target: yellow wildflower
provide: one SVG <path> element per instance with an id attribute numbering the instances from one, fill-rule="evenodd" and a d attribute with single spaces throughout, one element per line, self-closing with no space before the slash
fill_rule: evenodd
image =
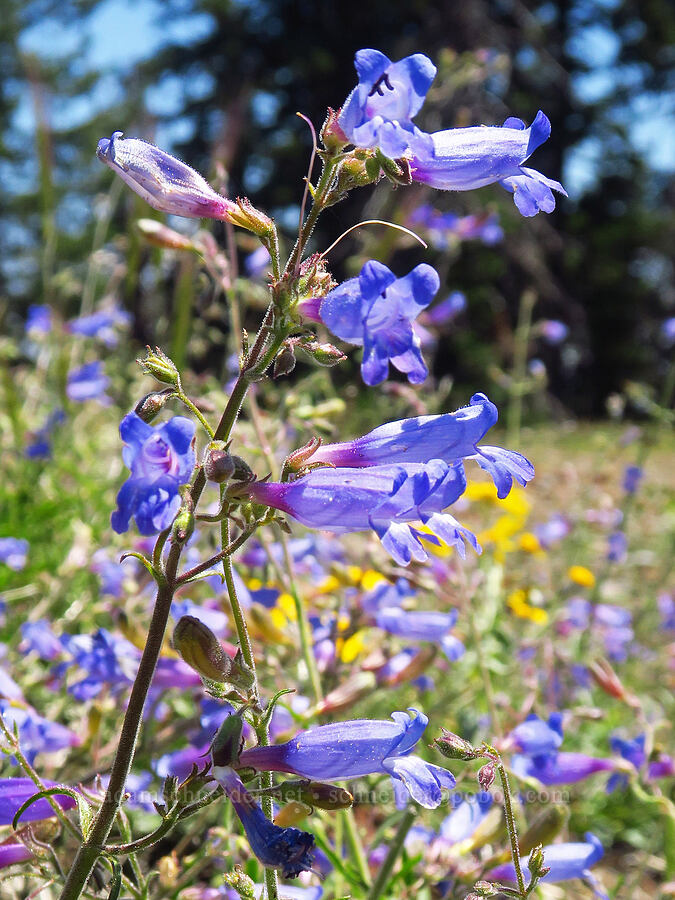
<path id="1" fill-rule="evenodd" d="M 573 565 L 568 570 L 567 575 L 571 581 L 583 587 L 593 588 L 596 582 L 594 574 L 586 567 L 578 565 Z"/>

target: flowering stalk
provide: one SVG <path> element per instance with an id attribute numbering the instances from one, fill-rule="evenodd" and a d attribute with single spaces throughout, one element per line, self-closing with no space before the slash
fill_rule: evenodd
<path id="1" fill-rule="evenodd" d="M 122 724 L 118 746 L 110 773 L 110 780 L 106 794 L 89 834 L 78 850 L 60 896 L 60 900 L 76 900 L 80 897 L 113 826 L 124 792 L 124 786 L 130 770 L 141 725 L 143 709 L 161 650 L 175 590 L 177 586 L 177 575 L 182 549 L 180 543 L 172 543 L 164 569 L 161 573 L 153 612 L 144 649 Z M 248 388 L 257 374 L 266 370 L 286 335 L 272 334 L 271 326 L 274 318 L 273 302 L 266 313 L 257 336 L 238 377 L 213 436 L 215 440 L 228 441 Z M 196 508 L 207 481 L 202 468 L 198 468 L 189 493 L 192 505 Z M 241 610 L 236 599 L 232 609 L 238 608 L 243 626 L 239 633 L 244 658 L 254 671 L 253 656 Z M 270 900 L 276 900 L 275 875 L 268 886 Z M 156 549 L 167 541 L 168 530 L 158 535 Z M 161 553 L 153 553 L 153 558 L 159 560 Z M 272 246 L 276 250 L 276 242 L 272 241 Z M 223 545 L 228 546 L 229 538 Z"/>

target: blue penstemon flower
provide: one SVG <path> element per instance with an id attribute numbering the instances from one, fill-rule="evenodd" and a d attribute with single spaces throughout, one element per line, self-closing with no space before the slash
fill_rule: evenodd
<path id="1" fill-rule="evenodd" d="M 496 408 L 482 393 L 472 397 L 472 405 L 453 415 L 421 417 L 384 425 L 359 440 L 319 448 L 312 461 L 323 462 L 335 467 L 314 469 L 296 480 L 287 482 L 256 482 L 245 486 L 245 492 L 255 501 L 286 512 L 308 527 L 341 533 L 373 529 L 385 548 L 400 565 L 408 565 L 412 559 L 424 561 L 429 557 L 420 540 L 454 546 L 462 556 L 466 540 L 480 553 L 476 537 L 444 511 L 461 496 L 466 487 L 463 458 L 473 459 L 492 476 L 501 499 L 510 492 L 514 479 L 524 485 L 534 476 L 534 468 L 523 455 L 497 447 L 476 446 L 476 442 L 498 418 Z M 426 527 L 423 532 L 408 523 L 419 521 Z"/>
<path id="2" fill-rule="evenodd" d="M 436 73 L 436 68 L 426 55 L 417 53 L 394 63 L 382 53 L 373 49 L 362 49 L 355 54 L 355 62 L 359 83 L 346 100 L 339 117 L 339 124 L 348 140 L 356 146 L 364 148 L 378 148 L 389 158 L 400 158 L 409 150 L 433 154 L 433 145 L 429 135 L 421 131 L 412 123 L 412 119 L 419 111 Z"/>
<path id="3" fill-rule="evenodd" d="M 502 127 L 488 126 L 449 129 L 432 134 L 433 152 L 414 153 L 410 161 L 414 180 L 442 190 L 471 190 L 497 182 L 514 194 L 514 201 L 521 214 L 530 217 L 540 211 L 551 212 L 555 207 L 554 190 L 567 196 L 562 185 L 523 164 L 536 149 L 549 138 L 551 130 L 550 120 L 541 110 L 528 128 L 521 119 L 512 117 L 507 119 Z"/>
<path id="4" fill-rule="evenodd" d="M 345 780 L 383 772 L 403 784 L 412 798 L 425 808 L 437 808 L 442 801 L 442 788 L 451 789 L 455 787 L 455 778 L 449 771 L 411 754 L 427 726 L 428 718 L 423 713 L 411 708 L 408 713 L 395 711 L 391 717 L 394 721 L 364 719 L 341 722 L 311 728 L 285 743 L 266 747 L 260 746 L 244 751 L 240 756 L 240 765 L 253 767 L 260 770 L 285 772 L 318 781 Z"/>
<path id="5" fill-rule="evenodd" d="M 111 517 L 112 528 L 119 534 L 128 530 L 130 518 L 134 517 L 140 533 L 144 535 L 156 534 L 170 525 L 180 506 L 179 487 L 189 481 L 195 464 L 195 452 L 193 446 L 195 426 L 192 421 L 184 417 L 177 416 L 155 429 L 143 421 L 137 414 L 132 412 L 125 416 L 120 425 L 120 435 L 127 445 L 123 451 L 123 460 L 132 473 L 119 492 L 117 498 L 118 508 Z"/>
<path id="6" fill-rule="evenodd" d="M 257 858 L 264 866 L 280 870 L 283 877 L 291 878 L 311 869 L 314 855 L 314 836 L 293 827 L 281 827 L 274 824 L 266 817 L 235 771 L 232 767 L 215 765 L 212 770 L 212 774 L 225 791 L 242 823 L 250 845 Z"/>
<path id="7" fill-rule="evenodd" d="M 387 378 L 389 361 L 397 369 L 407 375 L 410 382 L 416 384 L 424 381 L 428 373 L 420 348 L 420 341 L 412 326 L 413 321 L 432 301 L 440 286 L 439 276 L 433 268 L 426 264 L 417 265 L 406 277 L 397 278 L 388 267 L 372 259 L 364 265 L 359 276 L 340 284 L 322 300 L 319 312 L 320 318 L 335 335 L 350 343 L 364 348 L 361 372 L 366 385 L 377 385 Z"/>

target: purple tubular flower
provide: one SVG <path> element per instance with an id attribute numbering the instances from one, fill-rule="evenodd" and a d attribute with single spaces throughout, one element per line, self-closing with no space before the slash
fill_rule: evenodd
<path id="1" fill-rule="evenodd" d="M 404 610 L 399 607 L 385 607 L 378 610 L 375 615 L 375 620 L 378 627 L 391 634 L 397 635 L 412 641 L 431 641 L 439 643 L 443 651 L 451 662 L 459 659 L 465 651 L 464 645 L 456 638 L 449 634 L 457 619 L 457 612 L 444 613 L 434 611 Z"/>
<path id="2" fill-rule="evenodd" d="M 108 405 L 111 401 L 104 393 L 111 381 L 103 372 L 101 360 L 97 360 L 86 364 L 70 372 L 67 379 L 66 394 L 71 401 L 82 403 L 93 398 L 103 405 Z"/>
<path id="3" fill-rule="evenodd" d="M 28 540 L 12 537 L 0 538 L 0 563 L 4 564 L 15 571 L 20 571 L 25 567 L 29 548 L 29 544 Z"/>
<path id="4" fill-rule="evenodd" d="M 284 511 L 308 527 L 340 533 L 354 532 L 373 529 L 385 548 L 400 565 L 408 565 L 412 558 L 423 561 L 429 557 L 419 538 L 436 543 L 444 542 L 463 555 L 465 539 L 479 552 L 476 537 L 443 510 L 456 501 L 466 487 L 466 478 L 461 464 L 449 465 L 438 459 L 425 464 L 410 464 L 398 466 L 376 466 L 365 469 L 341 468 L 337 469 L 319 468 L 293 482 L 254 482 L 246 488 L 255 501 Z M 408 522 L 423 521 L 428 532 L 423 533 L 411 527 Z"/>
<path id="5" fill-rule="evenodd" d="M 644 475 L 644 472 L 642 468 L 636 465 L 630 465 L 625 468 L 623 478 L 623 488 L 625 492 L 631 494 L 636 492 Z"/>
<path id="6" fill-rule="evenodd" d="M 113 328 L 117 325 L 126 325 L 132 320 L 129 313 L 117 307 L 112 307 L 108 309 L 99 311 L 90 315 L 77 318 L 70 321 L 67 327 L 72 334 L 88 337 L 96 337 L 103 341 L 108 347 L 114 347 L 118 342 L 118 337 Z"/>
<path id="7" fill-rule="evenodd" d="M 362 467 L 397 464 L 423 463 L 431 459 L 441 459 L 450 464 L 463 458 L 475 459 L 493 478 L 498 489 L 498 496 L 503 499 L 510 491 L 513 477 L 524 486 L 534 475 L 534 468 L 526 458 L 516 452 L 488 446 L 478 447 L 477 444 L 498 420 L 497 407 L 482 392 L 473 395 L 468 406 L 451 413 L 405 419 L 379 426 L 368 434 L 353 441 L 324 445 L 315 452 L 311 459 L 337 466 Z"/>
<path id="8" fill-rule="evenodd" d="M 424 314 L 424 321 L 428 324 L 437 326 L 446 324 L 450 322 L 466 308 L 467 303 L 465 294 L 459 291 L 454 291 L 447 297 Z"/>
<path id="9" fill-rule="evenodd" d="M 57 722 L 53 722 L 41 716 L 31 707 L 15 705 L 4 699 L 0 699 L 0 711 L 10 729 L 16 726 L 18 730 L 22 749 L 29 762 L 33 762 L 38 753 L 45 752 L 52 753 L 58 750 L 79 745 L 81 741 L 77 735 L 64 726 Z"/>
<path id="10" fill-rule="evenodd" d="M 27 861 L 31 859 L 33 855 L 31 850 L 23 843 L 10 841 L 0 844 L 0 868 L 4 868 L 14 864 Z"/>
<path id="11" fill-rule="evenodd" d="M 564 843 L 550 845 L 544 848 L 544 865 L 551 870 L 540 880 L 544 882 L 554 883 L 579 878 L 592 881 L 590 867 L 602 858 L 604 851 L 599 839 L 589 831 L 585 836 L 586 842 Z M 512 863 L 506 863 L 489 871 L 485 877 L 491 881 L 515 882 L 517 877 Z M 527 864 L 527 859 L 523 858 L 521 864 L 526 885 L 531 877 Z M 607 896 L 594 885 L 596 895 L 602 897 Z"/>
<path id="12" fill-rule="evenodd" d="M 195 426 L 191 420 L 177 416 L 155 429 L 143 421 L 137 414 L 132 412 L 125 416 L 120 425 L 120 435 L 127 445 L 123 451 L 123 460 L 132 473 L 119 492 L 117 498 L 118 509 L 112 514 L 111 523 L 114 531 L 121 533 L 128 530 L 130 518 L 134 517 L 140 533 L 144 535 L 153 535 L 169 527 L 180 506 L 179 487 L 189 481 L 195 464 L 195 452 L 193 446 Z"/>
<path id="13" fill-rule="evenodd" d="M 0 825 L 10 825 L 16 813 L 22 805 L 39 791 L 33 781 L 29 778 L 2 778 L 0 782 Z M 56 816 L 47 799 L 41 798 L 32 803 L 21 815 L 20 823 L 42 820 Z M 53 797 L 63 809 L 67 810 L 75 807 L 76 802 L 71 796 L 58 794 Z M 59 786 L 54 782 L 46 780 L 42 782 L 47 789 Z"/>
<path id="14" fill-rule="evenodd" d="M 265 747 L 260 746 L 244 751 L 240 756 L 240 766 L 252 766 L 258 770 L 287 772 L 309 779 L 323 781 L 344 780 L 382 772 L 403 783 L 412 798 L 425 808 L 437 808 L 442 800 L 442 788 L 452 789 L 455 785 L 454 776 L 446 770 L 410 754 L 426 729 L 428 717 L 411 708 L 408 713 L 392 712 L 393 722 L 378 720 L 354 720 L 315 727 L 301 733 L 287 743 Z"/>
<path id="15" fill-rule="evenodd" d="M 362 49 L 355 54 L 355 62 L 359 83 L 346 100 L 339 116 L 339 124 L 348 140 L 357 147 L 368 148 L 379 147 L 383 154 L 391 158 L 400 158 L 408 149 L 418 153 L 433 154 L 433 145 L 430 135 L 423 133 L 410 121 L 419 111 L 436 73 L 436 68 L 426 55 L 417 53 L 394 63 L 382 53 L 373 49 Z"/>
<path id="16" fill-rule="evenodd" d="M 609 535 L 606 556 L 607 560 L 613 562 L 623 562 L 627 556 L 628 543 L 626 535 L 620 531 L 616 531 Z"/>
<path id="17" fill-rule="evenodd" d="M 561 745 L 563 740 L 562 719 L 562 713 L 553 712 L 546 723 L 534 714 L 529 715 L 521 724 L 511 731 L 510 738 L 521 752 L 530 755 L 537 755 L 557 750 Z"/>
<path id="18" fill-rule="evenodd" d="M 567 325 L 557 320 L 541 320 L 537 327 L 540 334 L 546 342 L 552 345 L 557 345 L 563 342 L 569 333 L 569 329 Z"/>
<path id="19" fill-rule="evenodd" d="M 435 188 L 445 190 L 472 190 L 498 181 L 508 190 L 513 192 L 516 205 L 523 216 L 534 216 L 538 211 L 551 212 L 555 207 L 554 190 L 567 195 L 562 185 L 532 169 L 527 168 L 522 165 L 536 149 L 548 139 L 551 130 L 550 121 L 540 110 L 529 129 L 521 119 L 508 118 L 502 127 L 489 127 L 485 126 L 451 129 L 432 134 L 433 152 L 421 154 L 414 152 L 411 161 L 413 180 L 425 183 Z"/>
<path id="20" fill-rule="evenodd" d="M 473 797 L 468 797 L 460 802 L 455 808 L 442 822 L 440 828 L 440 838 L 445 842 L 452 845 L 463 841 L 472 836 L 478 827 L 488 814 L 493 804 L 493 799 L 490 793 L 480 791 Z"/>
<path id="21" fill-rule="evenodd" d="M 387 379 L 389 360 L 397 370 L 407 374 L 410 383 L 421 383 L 429 373 L 421 353 L 419 337 L 414 332 L 412 324 L 422 310 L 430 304 L 440 285 L 439 276 L 433 268 L 426 264 L 417 265 L 406 277 L 398 278 L 383 264 L 372 260 L 365 263 L 358 277 L 344 282 L 331 291 L 321 302 L 320 317 L 330 330 L 341 339 L 364 348 L 361 370 L 365 383 L 374 386 Z"/>
<path id="22" fill-rule="evenodd" d="M 201 175 L 184 163 L 152 144 L 138 139 L 122 139 L 122 132 L 113 132 L 111 139 L 100 139 L 96 152 L 97 157 L 123 179 L 126 184 L 154 208 L 162 212 L 190 218 L 206 218 L 230 221 L 230 214 L 237 209 L 236 204 L 216 192 Z"/>
<path id="23" fill-rule="evenodd" d="M 29 334 L 48 333 L 52 327 L 52 312 L 50 306 L 33 304 L 28 307 L 28 312 L 24 330 Z"/>
<path id="24" fill-rule="evenodd" d="M 33 622 L 25 622 L 20 627 L 22 637 L 21 652 L 26 653 L 33 651 L 43 660 L 52 661 L 61 656 L 63 649 L 60 641 L 53 631 L 50 622 L 44 618 Z"/>
<path id="25" fill-rule="evenodd" d="M 517 775 L 537 778 L 543 785 L 566 784 L 574 783 L 585 779 L 598 772 L 609 771 L 614 768 L 614 762 L 608 758 L 590 757 L 583 753 L 571 752 L 560 752 L 556 753 L 545 753 L 537 756 L 513 755 L 511 762 L 512 771 Z"/>
<path id="26" fill-rule="evenodd" d="M 260 862 L 267 867 L 281 870 L 283 878 L 294 878 L 302 872 L 311 870 L 314 856 L 314 836 L 292 827 L 282 828 L 269 821 L 245 787 L 236 772 L 231 767 L 213 766 L 212 774 L 223 788 L 231 801 L 242 823 L 252 850 Z"/>

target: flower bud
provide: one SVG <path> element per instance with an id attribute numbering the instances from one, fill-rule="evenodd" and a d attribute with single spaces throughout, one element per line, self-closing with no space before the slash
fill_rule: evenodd
<path id="1" fill-rule="evenodd" d="M 163 408 L 169 399 L 173 398 L 174 394 L 173 389 L 167 389 L 163 391 L 150 393 L 140 400 L 133 411 L 146 423 L 150 423 Z"/>
<path id="2" fill-rule="evenodd" d="M 631 707 L 636 708 L 640 706 L 640 701 L 636 696 L 627 691 L 619 677 L 610 664 L 606 659 L 601 658 L 590 663 L 588 669 L 593 679 L 603 691 L 609 695 L 626 703 Z"/>
<path id="3" fill-rule="evenodd" d="M 300 801 L 293 800 L 284 805 L 274 817 L 274 824 L 281 827 L 286 827 L 293 826 L 304 820 L 312 811 L 312 807 Z"/>
<path id="4" fill-rule="evenodd" d="M 208 447 L 204 457 L 203 468 L 206 478 L 210 481 L 218 483 L 223 483 L 227 481 L 234 475 L 235 469 L 235 463 L 232 456 L 224 449 L 224 445 L 219 446 L 215 443 Z M 220 444 L 223 442 L 216 442 Z"/>
<path id="5" fill-rule="evenodd" d="M 339 169 L 334 194 L 341 196 L 355 188 L 365 186 L 376 181 L 380 173 L 380 164 L 376 159 L 374 166 L 372 160 L 374 159 L 372 151 L 357 149 L 344 159 Z"/>
<path id="6" fill-rule="evenodd" d="M 172 640 L 173 646 L 185 662 L 190 666 L 201 676 L 211 681 L 222 682 L 228 681 L 232 671 L 232 661 L 225 653 L 217 638 L 205 624 L 195 617 L 189 616 L 182 616 L 175 627 Z"/>
<path id="7" fill-rule="evenodd" d="M 146 218 L 137 220 L 136 225 L 143 236 L 150 244 L 164 249 L 185 250 L 195 250 L 195 245 L 191 239 L 170 228 L 157 220 Z"/>
<path id="8" fill-rule="evenodd" d="M 469 742 L 457 735 L 443 728 L 441 737 L 434 740 L 432 746 L 447 758 L 468 761 L 478 758 L 480 754 Z"/>
<path id="9" fill-rule="evenodd" d="M 241 716 L 236 714 L 231 714 L 224 720 L 217 733 L 210 748 L 211 756 L 214 766 L 221 767 L 237 765 L 243 744 L 242 733 L 243 723 Z"/>
<path id="10" fill-rule="evenodd" d="M 531 852 L 528 862 L 528 868 L 532 878 L 542 878 L 550 869 L 544 865 L 545 860 L 544 855 L 543 846 L 539 843 Z"/>
<path id="11" fill-rule="evenodd" d="M 297 344 L 299 349 L 321 367 L 332 367 L 342 362 L 346 359 L 346 355 L 333 345 L 327 342 L 321 343 L 314 340 L 309 340 Z"/>
<path id="12" fill-rule="evenodd" d="M 255 479 L 255 475 L 248 464 L 240 457 L 236 455 L 231 456 L 234 466 L 234 470 L 232 475 L 232 479 L 247 482 L 251 481 Z"/>
<path id="13" fill-rule="evenodd" d="M 325 148 L 329 151 L 335 153 L 339 151 L 349 144 L 349 140 L 340 126 L 338 121 L 340 112 L 328 107 L 326 118 L 321 128 L 320 137 Z"/>
<path id="14" fill-rule="evenodd" d="M 183 502 L 173 522 L 171 532 L 171 541 L 181 546 L 185 545 L 192 535 L 195 527 L 194 504 L 188 489 L 183 489 L 182 494 Z"/>
<path id="15" fill-rule="evenodd" d="M 323 297 L 334 287 L 336 283 L 327 268 L 326 260 L 317 253 L 313 253 L 301 263 L 296 287 L 297 295 L 304 298 L 314 296 Z"/>
<path id="16" fill-rule="evenodd" d="M 255 882 L 245 873 L 239 865 L 236 865 L 233 871 L 225 874 L 223 880 L 227 886 L 236 891 L 243 900 L 255 900 L 256 894 Z"/>
<path id="17" fill-rule="evenodd" d="M 478 773 L 477 778 L 479 784 L 484 791 L 488 791 L 494 782 L 496 775 L 494 763 L 490 762 L 481 767 Z"/>
<path id="18" fill-rule="evenodd" d="M 160 348 L 156 347 L 154 351 L 148 346 L 146 348 L 147 352 L 145 358 L 137 359 L 139 365 L 144 374 L 152 375 L 158 381 L 175 386 L 179 386 L 180 378 L 177 368 L 173 362 Z"/>
<path id="19" fill-rule="evenodd" d="M 216 192 L 200 174 L 184 163 L 152 144 L 138 139 L 122 139 L 122 132 L 114 132 L 110 139 L 100 139 L 97 148 L 97 157 L 123 179 L 126 184 L 154 208 L 163 212 L 189 218 L 207 218 L 234 221 L 231 214 L 237 210 L 237 205 Z"/>
<path id="20" fill-rule="evenodd" d="M 329 712 L 339 711 L 352 706 L 360 699 L 372 693 L 376 685 L 376 678 L 373 672 L 358 672 L 326 695 L 324 699 L 317 705 L 314 711 L 316 715 L 322 715 Z"/>
<path id="21" fill-rule="evenodd" d="M 285 345 L 274 360 L 273 373 L 273 378 L 277 378 L 291 373 L 294 369 L 296 364 L 296 359 L 292 346 Z"/>
<path id="22" fill-rule="evenodd" d="M 474 884 L 472 893 L 467 896 L 466 900 L 470 900 L 470 898 L 480 898 L 493 897 L 498 894 L 498 890 L 492 883 L 485 881 L 479 881 Z"/>
<path id="23" fill-rule="evenodd" d="M 409 186 L 412 182 L 412 176 L 410 162 L 406 159 L 391 160 L 379 151 L 377 157 L 385 175 L 390 181 L 396 185 Z"/>

